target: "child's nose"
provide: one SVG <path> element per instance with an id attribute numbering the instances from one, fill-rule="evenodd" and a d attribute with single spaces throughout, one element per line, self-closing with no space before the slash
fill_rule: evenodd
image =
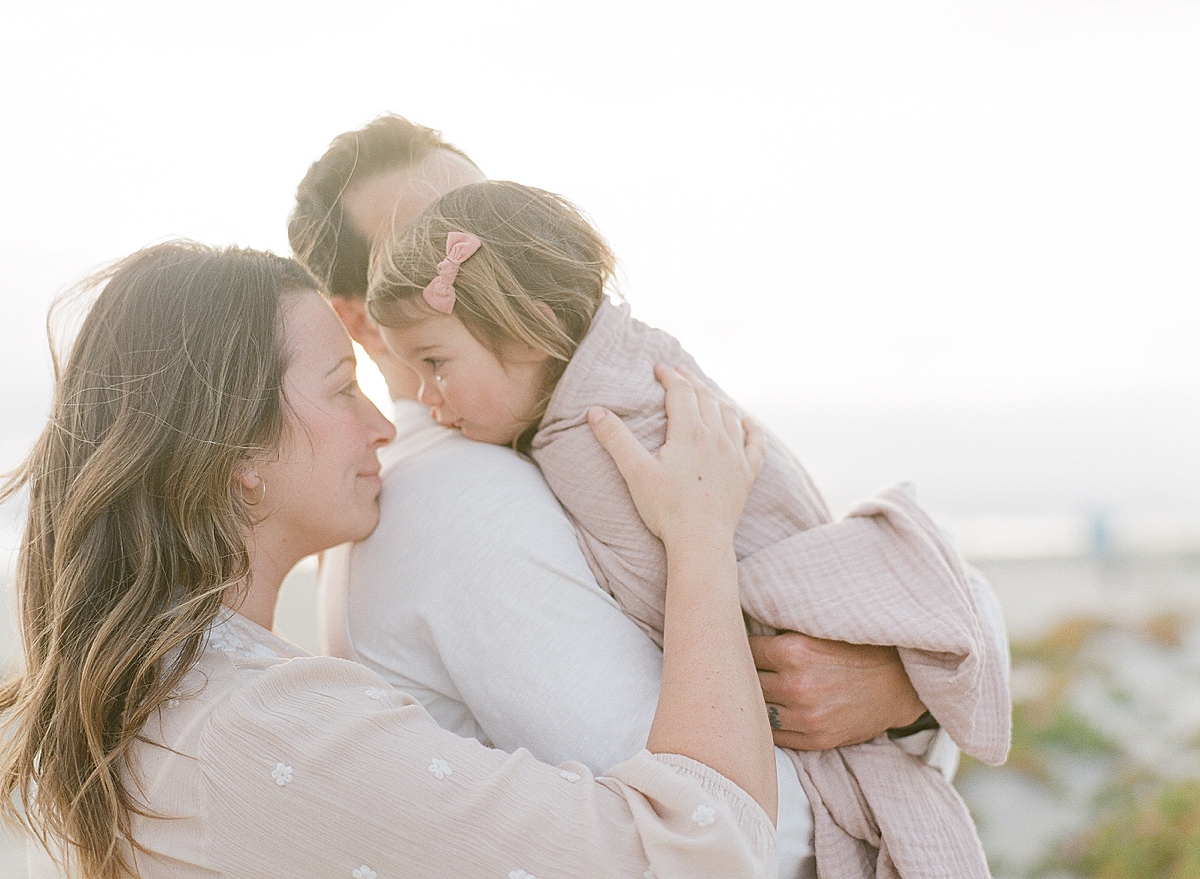
<path id="1" fill-rule="evenodd" d="M 418 394 L 418 401 L 429 407 L 435 406 L 441 403 L 442 399 L 433 382 L 422 379 Z"/>

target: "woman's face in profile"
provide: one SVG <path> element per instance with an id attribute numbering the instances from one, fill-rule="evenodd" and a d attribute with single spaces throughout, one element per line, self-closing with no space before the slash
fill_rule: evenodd
<path id="1" fill-rule="evenodd" d="M 381 483 L 377 450 L 393 438 L 394 428 L 357 386 L 353 348 L 344 327 L 328 303 L 317 292 L 309 291 L 284 296 L 284 339 L 291 359 L 284 377 L 285 429 L 277 456 L 255 467 L 265 487 L 258 511 L 261 515 L 259 529 L 274 536 L 288 553 L 299 558 L 347 541 L 362 539 L 374 529 L 379 517 L 378 499 Z"/>

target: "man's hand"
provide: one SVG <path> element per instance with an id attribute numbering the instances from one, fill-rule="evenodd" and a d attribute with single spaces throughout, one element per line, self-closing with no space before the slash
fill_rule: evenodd
<path id="1" fill-rule="evenodd" d="M 815 638 L 799 633 L 790 632 L 779 635 L 750 637 L 750 643 L 771 720 L 775 745 L 800 750 L 823 750 L 866 741 L 888 730 L 914 723 L 926 710 L 909 680 L 895 648 L 852 644 Z"/>

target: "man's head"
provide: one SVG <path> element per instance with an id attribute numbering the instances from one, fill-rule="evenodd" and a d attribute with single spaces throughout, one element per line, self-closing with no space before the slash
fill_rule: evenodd
<path id="1" fill-rule="evenodd" d="M 339 134 L 322 157 L 313 163 L 297 190 L 296 204 L 289 221 L 289 240 L 296 258 L 328 289 L 334 306 L 350 332 L 378 364 L 395 396 L 412 396 L 405 386 L 408 376 L 392 369 L 391 357 L 364 309 L 371 246 L 412 221 L 425 207 L 449 191 L 486 178 L 464 153 L 443 140 L 440 133 L 395 115 L 383 115 L 359 130 Z"/>
<path id="2" fill-rule="evenodd" d="M 429 203 L 450 189 L 485 177 L 463 152 L 444 141 L 438 132 L 394 115 L 383 115 L 359 130 L 339 134 L 322 157 L 313 163 L 297 190 L 296 204 L 289 221 L 289 240 L 296 256 L 336 297 L 355 298 L 365 297 L 370 246 L 379 235 L 391 229 L 393 210 L 404 200 L 407 216 L 397 218 L 399 225 L 404 226 Z"/>

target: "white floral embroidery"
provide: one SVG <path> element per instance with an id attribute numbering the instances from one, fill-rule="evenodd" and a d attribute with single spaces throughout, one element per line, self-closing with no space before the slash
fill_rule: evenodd
<path id="1" fill-rule="evenodd" d="M 244 655 L 248 651 L 250 646 L 245 638 L 231 627 L 215 620 L 208 633 L 207 647 L 227 653 L 240 654 Z"/>
<path id="2" fill-rule="evenodd" d="M 428 771 L 435 775 L 436 778 L 443 779 L 447 776 L 452 774 L 452 769 L 448 762 L 440 758 L 433 758 L 429 764 Z"/>
<path id="3" fill-rule="evenodd" d="M 293 768 L 279 761 L 271 774 L 277 785 L 281 786 L 285 786 L 293 781 Z"/>
<path id="4" fill-rule="evenodd" d="M 352 871 L 353 879 L 377 879 L 377 873 L 365 864 Z"/>
<path id="5" fill-rule="evenodd" d="M 181 703 L 180 699 L 176 697 L 171 697 L 166 703 L 166 708 L 171 709 L 178 708 Z"/>
<path id="6" fill-rule="evenodd" d="M 510 871 L 508 875 L 508 879 L 537 879 L 534 875 L 529 873 L 523 869 L 517 869 L 519 870 Z"/>
<path id="7" fill-rule="evenodd" d="M 702 828 L 715 823 L 715 810 L 710 805 L 702 804 L 697 806 L 690 819 Z"/>
<path id="8" fill-rule="evenodd" d="M 211 623 L 207 633 L 206 649 L 213 649 L 232 655 L 247 658 L 275 658 L 288 655 L 274 649 L 261 638 L 271 638 L 282 646 L 286 643 L 262 630 L 254 631 L 257 627 L 234 612 L 230 610 L 226 613 L 221 614 Z"/>
<path id="9" fill-rule="evenodd" d="M 568 770 L 562 770 L 560 773 L 561 777 L 572 783 L 578 782 L 581 778 L 581 775 Z"/>
<path id="10" fill-rule="evenodd" d="M 373 700 L 380 700 L 386 695 L 387 691 L 381 688 L 371 687 L 364 690 L 364 696 Z"/>

